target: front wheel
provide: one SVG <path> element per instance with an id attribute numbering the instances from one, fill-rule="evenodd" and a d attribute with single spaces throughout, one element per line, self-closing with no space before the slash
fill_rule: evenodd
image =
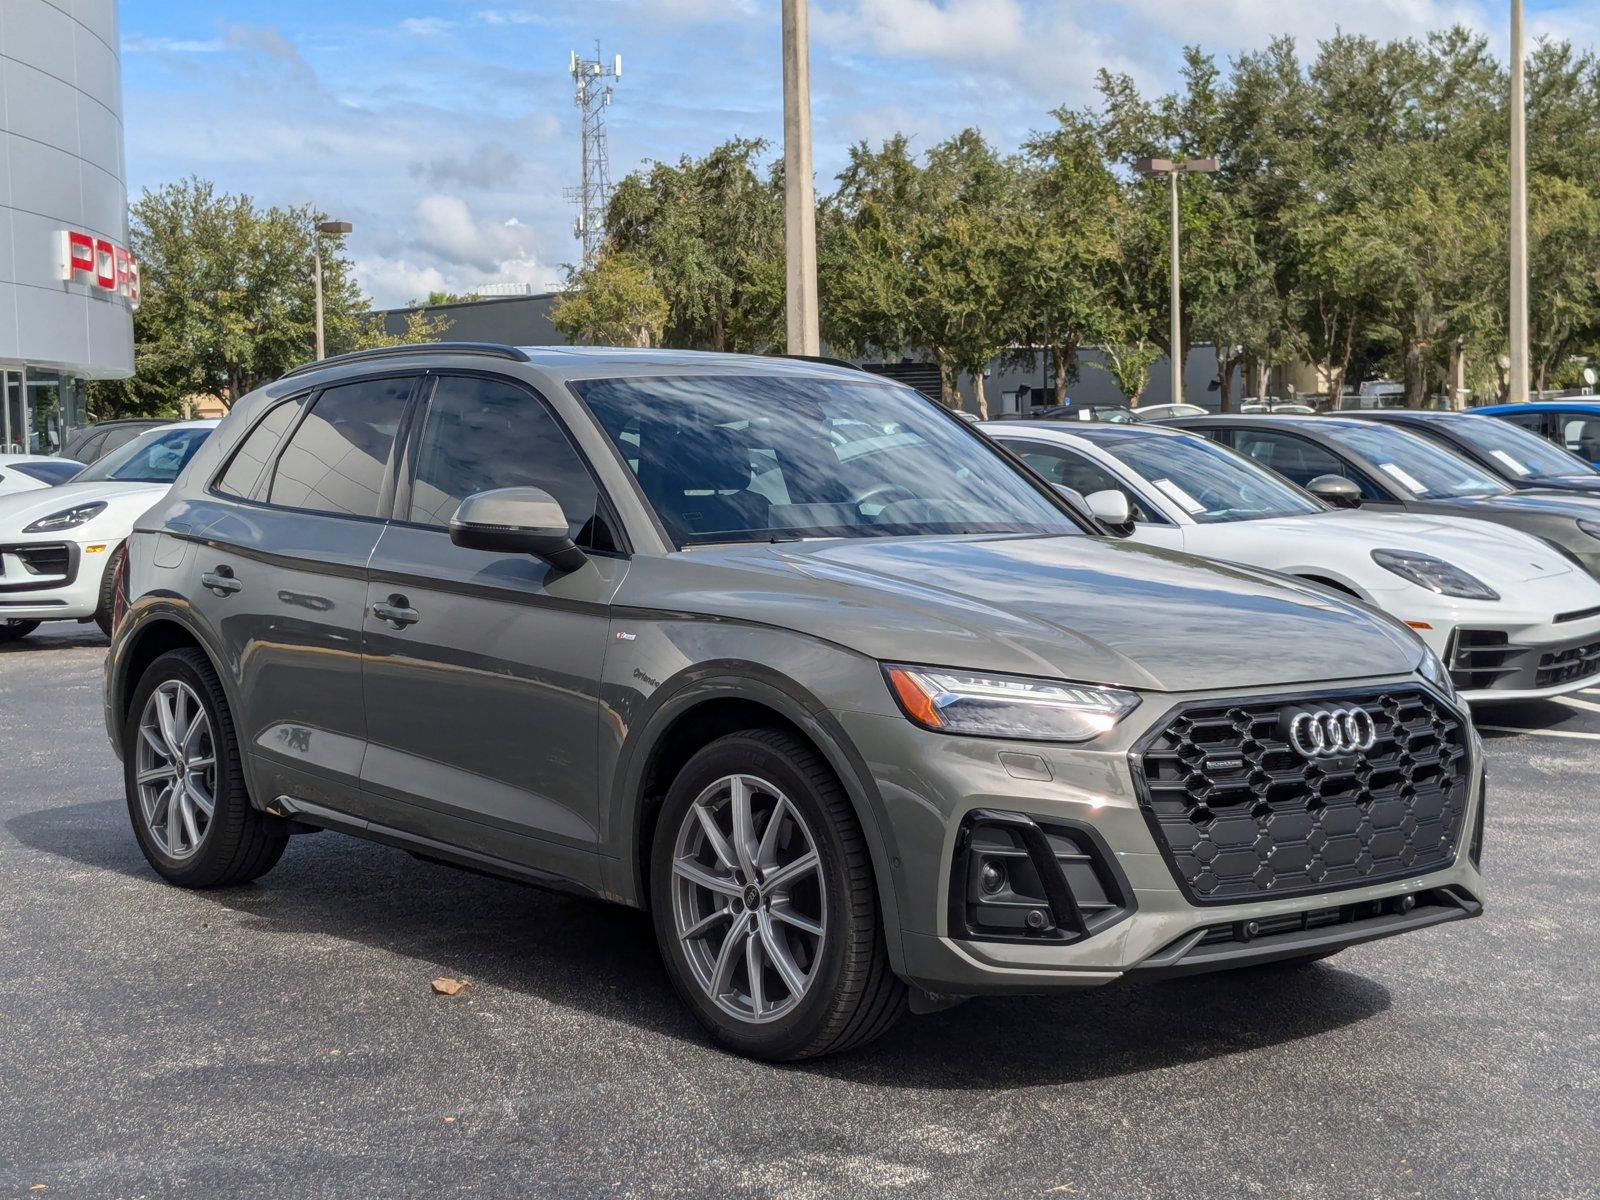
<path id="1" fill-rule="evenodd" d="M 105 636 L 110 637 L 113 631 L 116 592 L 118 577 L 126 551 L 126 544 L 118 546 L 108 557 L 106 561 L 93 620 Z"/>
<path id="2" fill-rule="evenodd" d="M 851 1049 L 884 1033 L 905 1010 L 905 987 L 890 969 L 868 849 L 853 807 L 824 761 L 804 742 L 778 730 L 752 730 L 718 739 L 691 758 L 671 786 L 655 831 L 650 888 L 658 942 L 676 990 L 706 1028 L 725 1046 L 758 1058 L 789 1061 Z"/>
<path id="3" fill-rule="evenodd" d="M 42 622 L 32 620 L 7 620 L 0 622 L 0 644 L 21 640 L 29 635 L 37 629 Z"/>
<path id="4" fill-rule="evenodd" d="M 167 652 L 152 663 L 136 688 L 124 730 L 124 768 L 128 808 L 137 840 L 150 865 L 169 882 L 194 889 L 249 882 L 272 869 L 288 841 L 284 823 L 255 809 L 249 801 L 231 715 L 219 680 L 207 657 L 195 648 Z"/>

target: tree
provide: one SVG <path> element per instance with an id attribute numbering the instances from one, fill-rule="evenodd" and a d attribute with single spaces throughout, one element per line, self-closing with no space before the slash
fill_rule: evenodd
<path id="1" fill-rule="evenodd" d="M 311 357 L 314 349 L 313 225 L 325 217 L 307 207 L 259 209 L 248 196 L 220 194 L 210 182 L 192 178 L 143 194 L 131 209 L 131 241 L 141 266 L 142 300 L 135 317 L 136 376 L 124 391 L 133 405 L 174 411 L 185 398 L 210 395 L 229 408 L 241 396 Z M 355 283 L 340 238 L 323 238 L 322 251 L 326 343 L 330 354 L 390 341 L 368 314 L 370 306 Z M 425 322 L 412 331 L 423 336 L 437 331 Z"/>
<path id="2" fill-rule="evenodd" d="M 679 348 L 761 352 L 783 343 L 785 289 L 782 179 L 776 169 L 761 173 L 760 160 L 768 149 L 766 141 L 734 138 L 698 159 L 685 156 L 675 165 L 653 162 L 646 171 L 632 173 L 615 188 L 606 216 L 607 249 L 631 256 L 648 274 L 668 304 L 663 341 Z"/>
<path id="3" fill-rule="evenodd" d="M 669 303 L 646 266 L 637 257 L 623 252 L 607 252 L 592 266 L 574 272 L 567 289 L 552 308 L 551 319 L 569 340 L 594 344 L 645 347 L 660 344 L 670 313 Z"/>

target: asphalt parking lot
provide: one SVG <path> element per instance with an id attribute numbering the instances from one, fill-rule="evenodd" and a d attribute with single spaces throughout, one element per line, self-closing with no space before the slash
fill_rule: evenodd
<path id="1" fill-rule="evenodd" d="M 23 1196 L 596 1196 L 1571 1197 L 1600 1195 L 1600 694 L 1479 714 L 1490 740 L 1491 804 L 1485 847 L 1492 906 L 1484 919 L 1353 949 L 1317 967 L 1115 987 L 1059 998 L 983 1000 L 908 1021 L 863 1053 L 785 1069 L 743 1061 L 713 1049 L 672 996 L 643 917 L 420 863 L 392 850 L 327 834 L 297 839 L 278 868 L 255 886 L 191 894 L 160 884 L 137 853 L 100 717 L 100 638 L 48 628 L 0 654 L 0 1191 Z M 437 975 L 473 981 L 454 999 L 432 993 Z"/>

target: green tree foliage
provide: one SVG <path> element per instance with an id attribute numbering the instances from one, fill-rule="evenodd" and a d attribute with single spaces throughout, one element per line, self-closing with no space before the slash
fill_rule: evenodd
<path id="1" fill-rule="evenodd" d="M 1102 72 L 1094 107 L 1055 110 L 1012 159 L 969 130 L 920 153 L 904 135 L 853 147 L 833 190 L 820 201 L 820 288 L 824 339 L 835 353 L 937 362 L 947 404 L 968 375 L 984 409 L 982 371 L 995 357 L 1049 365 L 1062 395 L 1079 376 L 1079 350 L 1088 346 L 1130 401 L 1142 396 L 1154 358 L 1205 341 L 1218 350 L 1218 388 L 1229 397 L 1242 373 L 1250 391 L 1264 395 L 1271 367 L 1307 363 L 1335 395 L 1377 373 L 1404 379 L 1413 402 L 1447 390 L 1458 363 L 1479 392 L 1505 388 L 1497 363 L 1507 349 L 1507 73 L 1480 35 L 1455 27 L 1424 38 L 1389 41 L 1339 34 L 1305 51 L 1283 37 L 1226 65 L 1191 47 L 1171 94 L 1144 94 L 1130 77 Z M 781 344 L 783 311 L 782 180 L 763 143 L 738 139 L 675 165 L 651 164 L 619 185 L 608 215 L 608 253 L 599 268 L 577 275 L 563 305 L 574 337 L 637 342 L 658 294 L 667 314 L 655 339 L 690 348 L 765 350 Z M 1564 43 L 1544 41 L 1529 58 L 1531 347 L 1539 386 L 1571 381 L 1582 359 L 1600 355 L 1600 61 Z M 1133 172 L 1141 156 L 1220 159 L 1221 173 L 1180 181 L 1184 346 L 1169 346 L 1169 184 Z"/>
<path id="2" fill-rule="evenodd" d="M 647 270 L 667 305 L 665 336 L 672 346 L 723 351 L 761 352 L 782 344 L 784 333 L 783 187 L 780 173 L 760 168 L 768 144 L 760 140 L 734 139 L 698 159 L 686 156 L 676 164 L 651 163 L 647 170 L 630 175 L 615 188 L 607 213 L 607 249 L 628 255 Z"/>
<path id="3" fill-rule="evenodd" d="M 591 267 L 574 272 L 567 289 L 552 308 L 551 319 L 568 339 L 581 343 L 643 347 L 660 344 L 670 313 L 669 303 L 647 267 L 635 256 L 623 251 L 608 251 Z"/>
<path id="4" fill-rule="evenodd" d="M 195 178 L 144 193 L 131 209 L 131 241 L 141 266 L 142 302 L 135 315 L 136 375 L 125 384 L 97 391 L 97 416 L 139 411 L 176 412 L 184 400 L 199 396 L 217 397 L 225 406 L 314 355 L 313 224 L 325 218 L 307 207 L 259 209 L 248 196 L 219 193 L 211 183 Z M 356 284 L 339 237 L 321 237 L 326 343 L 329 354 L 395 341 L 369 315 L 370 305 Z M 437 337 L 443 326 L 420 317 L 406 336 Z"/>

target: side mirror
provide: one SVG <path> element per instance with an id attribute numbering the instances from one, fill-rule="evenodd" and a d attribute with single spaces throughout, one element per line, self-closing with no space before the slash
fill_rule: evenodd
<path id="1" fill-rule="evenodd" d="M 1314 496 L 1335 508 L 1358 508 L 1363 501 L 1359 485 L 1339 475 L 1327 474 L 1312 479 L 1305 488 Z"/>
<path id="2" fill-rule="evenodd" d="M 1130 503 L 1126 493 L 1116 489 L 1107 489 L 1090 494 L 1087 498 L 1087 503 L 1091 512 L 1100 522 L 1116 532 L 1123 533 L 1130 532 L 1133 523 Z"/>
<path id="3" fill-rule="evenodd" d="M 523 553 L 541 558 L 558 571 L 573 571 L 586 561 L 586 555 L 571 539 L 568 532 L 568 522 L 558 501 L 542 488 L 524 487 L 486 491 L 469 496 L 460 506 L 450 524 L 451 541 L 464 548 L 509 553 Z"/>

